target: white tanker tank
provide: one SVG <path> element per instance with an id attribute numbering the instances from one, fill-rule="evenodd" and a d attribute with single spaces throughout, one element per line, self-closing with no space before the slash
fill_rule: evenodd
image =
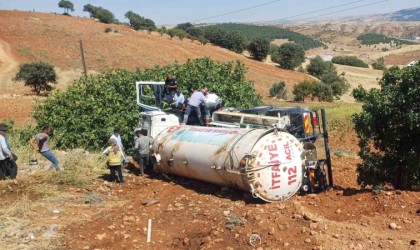
<path id="1" fill-rule="evenodd" d="M 155 168 L 163 172 L 195 179 L 223 186 L 227 186 L 251 192 L 254 196 L 270 202 L 286 200 L 298 192 L 301 187 L 304 173 L 303 146 L 296 138 L 289 133 L 275 130 L 208 127 L 182 126 L 172 126 L 165 129 L 154 137 L 154 143 L 152 147 L 155 160 Z"/>

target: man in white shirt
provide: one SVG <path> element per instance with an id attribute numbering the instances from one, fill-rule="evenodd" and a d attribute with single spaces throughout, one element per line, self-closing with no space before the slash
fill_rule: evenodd
<path id="1" fill-rule="evenodd" d="M 9 168 L 9 161 L 13 160 L 11 151 L 9 149 L 7 145 L 5 136 L 8 129 L 8 127 L 4 124 L 0 124 L 0 180 L 4 179 L 8 176 Z"/>
<path id="2" fill-rule="evenodd" d="M 216 94 L 212 92 L 208 92 L 206 95 L 205 108 L 205 124 L 208 126 L 212 113 L 220 107 L 222 101 L 221 100 Z"/>
<path id="3" fill-rule="evenodd" d="M 125 148 L 124 148 L 120 134 L 120 132 L 119 128 L 115 128 L 114 131 L 114 132 L 110 137 L 109 139 L 115 139 L 117 142 L 117 144 L 121 149 L 123 153 L 123 162 L 121 163 L 125 164 L 126 163 Z"/>
<path id="4" fill-rule="evenodd" d="M 174 95 L 173 99 L 175 103 L 178 108 L 182 108 L 184 104 L 185 100 L 185 98 L 181 91 L 182 90 L 178 87 L 176 90 L 175 97 Z"/>
<path id="5" fill-rule="evenodd" d="M 201 104 L 205 103 L 205 97 L 203 93 L 205 91 L 200 91 L 196 90 L 198 91 L 194 91 L 192 95 L 190 96 L 185 112 L 183 122 L 180 124 L 184 125 L 187 123 L 189 116 L 192 110 L 194 110 L 196 113 L 198 117 L 200 125 L 202 125 L 202 119 L 200 107 Z"/>

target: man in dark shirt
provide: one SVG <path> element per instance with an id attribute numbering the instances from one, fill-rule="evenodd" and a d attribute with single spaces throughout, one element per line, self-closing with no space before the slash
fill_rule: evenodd
<path id="1" fill-rule="evenodd" d="M 178 86 L 176 81 L 173 77 L 172 74 L 168 74 L 166 79 L 165 82 L 165 93 L 166 95 L 171 93 L 173 92 L 175 93 Z"/>

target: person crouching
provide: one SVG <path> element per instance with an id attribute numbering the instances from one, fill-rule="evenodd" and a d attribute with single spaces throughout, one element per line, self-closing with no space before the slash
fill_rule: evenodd
<path id="1" fill-rule="evenodd" d="M 122 171 L 122 167 L 123 155 L 121 147 L 120 147 L 115 139 L 109 139 L 108 143 L 109 145 L 103 152 L 103 154 L 108 156 L 108 159 L 107 164 L 110 171 L 111 182 L 116 182 L 116 172 L 117 170 L 118 174 L 119 183 L 124 183 Z"/>

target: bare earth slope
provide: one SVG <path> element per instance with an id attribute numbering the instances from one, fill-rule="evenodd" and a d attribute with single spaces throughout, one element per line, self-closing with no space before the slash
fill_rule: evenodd
<path id="1" fill-rule="evenodd" d="M 254 81 L 257 92 L 265 96 L 273 83 L 284 79 L 288 87 L 305 78 L 305 74 L 284 70 L 249 59 L 242 55 L 209 44 L 204 45 L 185 39 L 181 41 L 176 38 L 172 39 L 165 35 L 161 36 L 157 33 L 139 32 L 133 31 L 129 27 L 121 25 L 106 25 L 91 19 L 41 13 L 13 11 L 0 11 L 0 37 L 11 46 L 13 52 L 19 62 L 44 60 L 64 70 L 77 69 L 82 69 L 78 41 L 82 38 L 88 70 L 100 71 L 111 68 L 124 68 L 131 69 L 152 67 L 156 65 L 167 65 L 177 61 L 181 63 L 187 60 L 207 56 L 219 61 L 242 60 L 248 68 L 248 79 Z M 106 26 L 117 32 L 104 33 Z"/>

